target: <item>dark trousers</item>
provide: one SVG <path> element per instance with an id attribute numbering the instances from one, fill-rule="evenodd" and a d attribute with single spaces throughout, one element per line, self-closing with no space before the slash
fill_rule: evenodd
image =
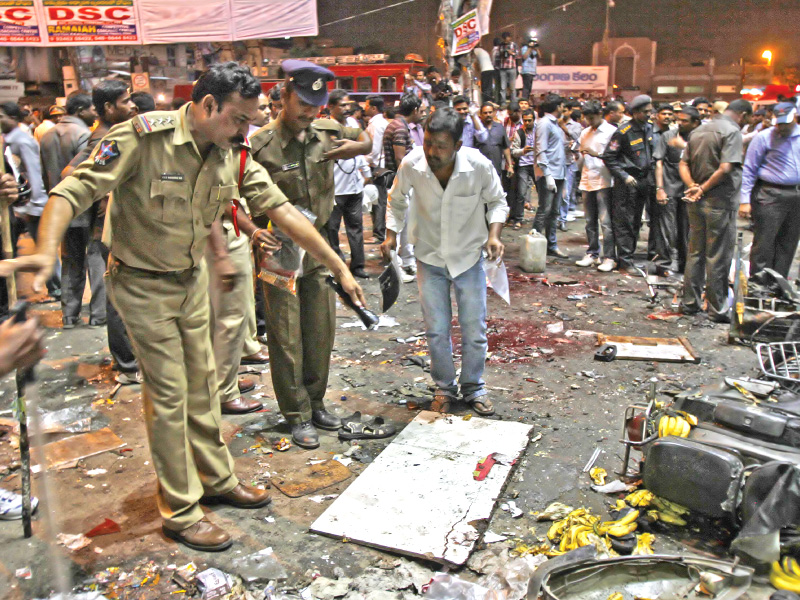
<path id="1" fill-rule="evenodd" d="M 48 292 L 51 296 L 56 295 L 61 291 L 61 263 L 57 258 L 53 274 L 47 282 L 46 285 Z M 38 229 L 40 220 L 40 216 L 28 216 L 25 222 L 25 228 L 35 243 L 38 243 Z"/>
<path id="2" fill-rule="evenodd" d="M 793 189 L 783 189 L 759 184 L 752 198 L 752 218 L 754 235 L 750 258 L 750 272 L 751 276 L 766 268 L 770 268 L 787 278 L 800 240 L 800 187 Z"/>
<path id="3" fill-rule="evenodd" d="M 109 348 L 115 366 L 119 371 L 130 373 L 138 371 L 139 369 L 128 334 L 121 317 L 113 304 L 109 295 L 106 295 L 106 325 Z M 109 250 L 106 246 L 100 243 L 100 249 L 101 255 L 106 264 L 108 264 Z"/>
<path id="4" fill-rule="evenodd" d="M 376 187 L 378 191 L 378 201 L 373 204 L 371 211 L 373 226 L 373 236 L 376 241 L 380 242 L 384 241 L 386 233 L 386 223 L 387 197 L 388 191 L 386 185 L 380 185 L 376 183 Z"/>
<path id="5" fill-rule="evenodd" d="M 257 279 L 254 288 L 255 307 L 256 323 L 257 335 L 262 336 L 266 334 L 266 301 L 264 295 L 263 287 Z"/>
<path id="6" fill-rule="evenodd" d="M 555 179 L 557 190 L 554 192 L 546 188 L 545 177 L 540 177 L 536 182 L 536 188 L 538 196 L 538 208 L 534 219 L 533 228 L 546 237 L 548 241 L 548 251 L 554 251 L 557 247 L 556 237 L 557 223 L 557 219 L 565 183 L 565 179 Z"/>
<path id="7" fill-rule="evenodd" d="M 531 88 L 535 74 L 530 74 L 522 73 L 521 76 L 523 85 L 520 100 L 529 100 Z"/>
<path id="8" fill-rule="evenodd" d="M 524 219 L 524 198 L 518 194 L 518 175 L 515 168 L 514 176 L 509 177 L 506 171 L 504 172 L 501 179 L 504 191 L 506 192 L 506 200 L 510 210 L 508 221 L 514 223 L 521 223 Z"/>
<path id="9" fill-rule="evenodd" d="M 676 227 L 675 243 L 676 247 L 678 272 L 684 273 L 688 255 L 689 228 L 688 211 L 688 204 L 679 197 L 675 198 L 676 207 L 675 211 L 676 215 L 675 219 Z"/>
<path id="10" fill-rule="evenodd" d="M 65 323 L 76 323 L 80 316 L 87 275 L 87 270 L 92 295 L 90 303 L 90 324 L 101 324 L 106 321 L 106 295 L 103 275 L 105 271 L 106 263 L 103 259 L 102 242 L 93 239 L 91 225 L 69 227 L 66 232 L 62 244 L 61 256 L 62 260 L 62 318 Z"/>
<path id="11" fill-rule="evenodd" d="M 498 78 L 497 87 L 499 87 L 499 73 L 495 70 L 490 70 L 481 72 L 481 84 L 482 100 L 483 102 L 496 101 L 495 92 L 495 79 Z"/>
<path id="12" fill-rule="evenodd" d="M 363 269 L 365 262 L 363 232 L 362 203 L 363 193 L 336 195 L 334 207 L 327 224 L 327 232 L 329 243 L 344 261 L 344 257 L 339 246 L 339 229 L 343 218 L 350 249 L 350 261 L 350 270 Z"/>
<path id="13" fill-rule="evenodd" d="M 648 179 L 639 180 L 635 185 L 627 185 L 624 181 L 620 182 L 615 181 L 612 194 L 612 222 L 617 249 L 618 265 L 626 268 L 632 266 L 641 227 L 643 210 L 649 197 L 654 194 L 654 187 Z"/>
<path id="14" fill-rule="evenodd" d="M 659 204 L 653 196 L 653 201 L 649 204 L 648 213 L 650 219 L 648 239 L 648 260 L 652 261 L 658 269 L 672 269 L 673 253 L 676 246 L 677 225 L 676 220 L 676 204 L 683 201 L 669 198 L 666 204 Z"/>
<path id="15" fill-rule="evenodd" d="M 689 203 L 687 209 L 689 221 L 689 250 L 684 279 L 684 293 L 682 306 L 692 312 L 701 310 L 703 289 L 708 305 L 707 312 L 711 318 L 718 319 L 726 316 L 728 308 L 728 277 L 735 246 L 736 230 L 736 209 L 716 208 L 701 200 L 694 203 Z"/>

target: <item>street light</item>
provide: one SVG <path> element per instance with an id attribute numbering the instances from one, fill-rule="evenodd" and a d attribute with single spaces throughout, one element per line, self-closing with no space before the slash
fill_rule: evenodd
<path id="1" fill-rule="evenodd" d="M 767 65 L 770 66 L 772 61 L 773 55 L 771 51 L 770 50 L 766 50 L 762 53 L 761 57 L 767 60 Z"/>

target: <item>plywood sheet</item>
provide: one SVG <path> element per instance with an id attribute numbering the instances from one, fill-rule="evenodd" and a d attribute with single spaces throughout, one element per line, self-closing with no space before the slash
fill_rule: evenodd
<path id="1" fill-rule="evenodd" d="M 479 535 L 478 522 L 488 519 L 516 460 L 527 446 L 532 427 L 521 423 L 474 418 L 469 421 L 428 411 L 419 414 L 376 459 L 312 525 L 311 531 L 446 564 L 464 565 Z M 473 475 L 477 462 L 493 452 L 506 457 L 506 464 L 496 464 L 484 481 L 474 481 Z"/>
<path id="2" fill-rule="evenodd" d="M 46 444 L 42 448 L 45 458 L 47 468 L 52 468 L 122 447 L 127 445 L 108 427 L 99 430 L 70 437 Z"/>
<path id="3" fill-rule="evenodd" d="M 673 338 L 658 338 L 623 336 L 613 336 L 598 334 L 598 341 L 600 345 L 607 344 L 615 346 L 617 350 L 616 359 L 621 360 L 635 360 L 673 362 L 692 362 L 697 363 L 700 359 L 687 339 L 683 337 Z"/>
<path id="4" fill-rule="evenodd" d="M 310 494 L 342 482 L 348 479 L 352 474 L 348 468 L 336 460 L 329 460 L 322 463 L 276 475 L 269 479 L 271 483 L 287 496 L 294 498 Z"/>

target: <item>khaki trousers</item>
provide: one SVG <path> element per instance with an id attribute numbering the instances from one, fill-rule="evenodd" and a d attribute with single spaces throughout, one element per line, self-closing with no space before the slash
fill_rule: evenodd
<path id="1" fill-rule="evenodd" d="M 111 257 L 107 277 L 107 289 L 125 324 L 142 372 L 145 419 L 158 485 L 158 504 L 165 526 L 174 530 L 183 530 L 204 517 L 198 500 L 206 493 L 214 495 L 228 492 L 238 484 L 233 459 L 221 436 L 221 411 L 209 325 L 208 274 L 205 262 L 193 269 L 175 273 L 153 273 L 128 267 Z"/>
<path id="2" fill-rule="evenodd" d="M 237 273 L 233 291 L 226 293 L 220 292 L 215 273 L 211 273 L 209 295 L 211 300 L 213 343 L 221 404 L 240 397 L 238 386 L 238 373 L 242 357 L 259 351 L 260 345 L 252 352 L 248 352 L 246 343 L 249 337 L 257 344 L 255 337 L 255 304 L 253 290 L 253 266 L 251 259 L 249 238 L 243 234 L 238 237 L 230 224 L 226 223 L 223 226 L 229 257 Z M 250 332 L 250 319 L 254 328 Z"/>
<path id="3" fill-rule="evenodd" d="M 324 282 L 328 271 L 322 267 L 318 266 L 298 280 L 297 296 L 268 284 L 264 284 L 266 303 L 266 323 L 272 382 L 281 412 L 292 426 L 312 419 L 311 411 L 324 408 L 323 401 L 327 386 L 335 329 L 335 306 L 334 291 Z M 306 266 L 312 261 L 306 256 Z"/>

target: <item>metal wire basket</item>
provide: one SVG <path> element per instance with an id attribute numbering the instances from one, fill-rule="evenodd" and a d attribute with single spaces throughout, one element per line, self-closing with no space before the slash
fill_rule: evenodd
<path id="1" fill-rule="evenodd" d="M 760 367 L 765 376 L 779 382 L 783 387 L 792 391 L 800 391 L 800 342 L 774 342 L 776 343 L 756 344 L 756 350 L 759 360 Z"/>

